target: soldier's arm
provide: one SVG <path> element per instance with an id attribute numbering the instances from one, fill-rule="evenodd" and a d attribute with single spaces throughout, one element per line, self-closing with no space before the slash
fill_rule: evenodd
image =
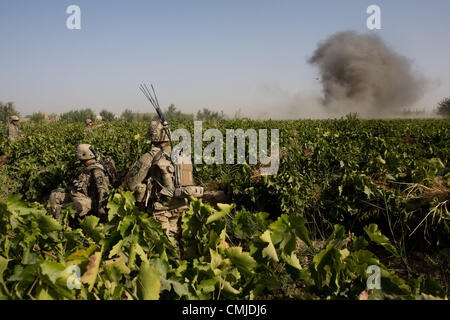
<path id="1" fill-rule="evenodd" d="M 150 168 L 152 164 L 153 159 L 157 152 L 158 151 L 153 149 L 148 152 L 141 156 L 141 157 L 131 170 L 128 176 L 128 185 L 130 190 L 134 191 L 138 185 L 142 184 L 147 175 Z"/>
<path id="2" fill-rule="evenodd" d="M 143 183 L 148 174 L 149 170 L 151 167 L 153 159 L 158 152 L 160 150 L 156 148 L 152 148 L 150 151 L 141 156 L 141 157 L 135 165 L 131 170 L 128 176 L 127 183 L 130 190 L 133 191 L 137 202 L 141 202 L 144 201 L 145 194 L 148 187 Z"/>
<path id="3" fill-rule="evenodd" d="M 104 208 L 108 199 L 108 195 L 109 187 L 107 179 L 103 170 L 99 169 L 94 169 L 92 173 L 94 175 L 94 179 L 98 193 L 99 197 L 99 201 L 98 206 L 100 208 Z"/>

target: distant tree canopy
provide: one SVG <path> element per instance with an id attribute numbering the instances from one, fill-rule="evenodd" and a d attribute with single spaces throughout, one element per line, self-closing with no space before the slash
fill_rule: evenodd
<path id="1" fill-rule="evenodd" d="M 122 120 L 130 122 L 135 121 L 151 121 L 156 116 L 153 114 L 148 112 L 146 113 L 141 113 L 133 112 L 132 110 L 128 109 L 126 109 L 123 113 L 122 111 L 121 118 Z"/>
<path id="2" fill-rule="evenodd" d="M 220 113 L 216 111 L 212 111 L 206 108 L 205 108 L 202 110 L 197 112 L 196 116 L 196 120 L 215 120 L 220 121 L 218 120 L 223 120 L 226 118 L 222 110 Z"/>
<path id="3" fill-rule="evenodd" d="M 47 115 L 42 112 L 34 112 L 31 116 L 27 116 L 31 122 L 40 123 L 47 121 L 61 121 L 69 123 L 80 122 L 84 122 L 88 119 L 96 120 L 96 116 L 93 110 L 89 108 L 76 110 L 71 110 L 60 115 L 54 114 Z M 191 120 L 222 120 L 227 119 L 223 112 L 213 111 L 206 108 L 197 112 L 195 117 L 193 113 L 184 113 L 176 108 L 174 104 L 172 104 L 165 110 L 163 110 L 164 115 L 168 121 Z M 134 112 L 130 109 L 125 109 L 119 119 L 130 122 L 135 121 L 139 122 L 144 121 L 148 122 L 150 121 L 159 119 L 156 113 L 145 112 L 145 113 Z M 20 114 L 16 109 L 13 102 L 4 103 L 0 102 L 0 121 L 7 123 L 11 116 L 15 115 L 19 116 Z M 104 108 L 99 114 L 103 121 L 113 121 L 117 119 L 116 115 L 112 112 Z"/>
<path id="4" fill-rule="evenodd" d="M 95 114 L 89 107 L 88 109 L 76 110 L 72 110 L 68 112 L 61 114 L 60 119 L 62 121 L 70 123 L 75 122 L 84 122 L 88 119 L 90 119 L 94 120 L 95 118 Z"/>
<path id="5" fill-rule="evenodd" d="M 164 114 L 168 121 L 173 120 L 192 120 L 194 119 L 194 115 L 192 114 L 182 113 L 182 111 L 181 110 L 177 110 L 174 104 L 171 104 L 166 111 L 163 111 Z"/>
<path id="6" fill-rule="evenodd" d="M 16 109 L 14 102 L 8 102 L 6 103 L 0 102 L 0 121 L 7 123 L 10 121 L 10 117 L 14 115 L 19 116 L 20 116 L 20 114 Z"/>
<path id="7" fill-rule="evenodd" d="M 157 113 L 140 113 L 134 112 L 130 109 L 126 109 L 126 110 L 122 112 L 121 117 L 122 120 L 130 122 L 133 121 L 150 121 L 159 119 Z M 195 115 L 191 114 L 184 113 L 180 110 L 177 110 L 175 106 L 172 103 L 167 110 L 162 110 L 165 116 L 168 121 L 173 120 L 193 120 Z"/>
<path id="8" fill-rule="evenodd" d="M 438 115 L 440 115 L 447 118 L 450 118 L 450 97 L 446 97 L 448 98 L 445 98 L 440 102 L 439 103 L 436 111 Z"/>
<path id="9" fill-rule="evenodd" d="M 103 109 L 100 113 L 99 115 L 102 117 L 102 120 L 107 121 L 114 121 L 115 119 L 115 115 L 114 113 L 109 111 L 105 109 Z"/>
<path id="10" fill-rule="evenodd" d="M 35 123 L 43 123 L 46 119 L 46 114 L 42 112 L 35 112 L 29 117 L 30 121 L 31 121 Z"/>

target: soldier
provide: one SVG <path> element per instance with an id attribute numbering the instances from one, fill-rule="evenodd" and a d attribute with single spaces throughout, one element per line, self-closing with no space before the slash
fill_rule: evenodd
<path id="1" fill-rule="evenodd" d="M 182 213 L 189 209 L 188 200 L 185 198 L 173 198 L 175 168 L 170 159 L 171 151 L 171 147 L 169 143 L 169 139 L 163 125 L 160 121 L 152 121 L 147 132 L 146 138 L 151 140 L 152 145 L 151 150 L 141 156 L 128 175 L 127 182 L 129 189 L 134 192 L 137 204 L 140 210 L 148 212 L 153 215 L 154 218 L 161 223 L 168 236 L 173 237 L 176 241 L 176 247 L 179 248 L 179 243 L 181 239 L 181 221 Z"/>
<path id="2" fill-rule="evenodd" d="M 10 123 L 7 127 L 6 129 L 6 133 L 12 143 L 13 142 L 17 141 L 20 137 L 24 136 L 18 126 L 19 118 L 18 116 L 11 116 Z"/>
<path id="3" fill-rule="evenodd" d="M 68 189 L 59 189 L 53 190 L 50 196 L 50 213 L 59 221 L 62 209 L 71 206 L 75 208 L 80 216 L 83 216 L 90 212 L 104 218 L 109 189 L 109 179 L 105 172 L 105 168 L 98 162 L 91 145 L 87 144 L 81 144 L 77 146 L 76 153 L 78 159 L 83 163 L 84 167 L 82 172 L 77 179 L 73 181 L 73 186 Z"/>
<path id="4" fill-rule="evenodd" d="M 86 122 L 85 132 L 92 132 L 92 130 L 103 126 L 105 124 L 93 125 L 93 121 L 91 119 L 87 119 Z"/>

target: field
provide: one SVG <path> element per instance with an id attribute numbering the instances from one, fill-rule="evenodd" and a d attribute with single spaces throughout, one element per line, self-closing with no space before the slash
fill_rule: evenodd
<path id="1" fill-rule="evenodd" d="M 361 120 L 350 116 L 339 120 L 266 121 L 237 120 L 203 123 L 203 129 L 217 128 L 224 133 L 226 129 L 280 129 L 280 166 L 277 175 L 261 176 L 259 164 L 193 165 L 196 182 L 212 192 L 222 190 L 226 197 L 225 204 L 192 199 L 190 211 L 183 216 L 183 238 L 184 256 L 180 259 L 158 223 L 147 215 L 138 211 L 131 193 L 118 188 L 111 194 L 107 221 L 100 222 L 94 215 L 79 220 L 71 209 L 66 210 L 61 224 L 46 214 L 47 199 L 52 189 L 67 186 L 81 170 L 75 156 L 75 145 L 79 142 L 92 144 L 101 155 L 113 157 L 122 178 L 150 145 L 144 138 L 147 124 L 142 122 L 111 122 L 89 134 L 84 132 L 82 124 L 55 123 L 38 125 L 24 124 L 25 137 L 14 144 L 9 143 L 2 130 L 0 155 L 3 163 L 0 170 L 0 298 L 11 299 L 423 299 L 447 298 L 449 289 L 450 232 L 449 226 L 450 178 L 450 120 Z M 183 128 L 193 131 L 193 122 L 172 122 L 172 129 Z M 379 286 L 367 288 L 370 276 L 380 280 Z"/>

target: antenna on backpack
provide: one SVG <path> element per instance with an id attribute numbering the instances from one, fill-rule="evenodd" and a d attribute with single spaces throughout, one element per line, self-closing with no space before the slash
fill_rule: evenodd
<path id="1" fill-rule="evenodd" d="M 94 155 L 97 160 L 99 160 L 99 158 L 100 158 L 98 154 L 92 146 L 90 146 L 89 149 Z"/>

